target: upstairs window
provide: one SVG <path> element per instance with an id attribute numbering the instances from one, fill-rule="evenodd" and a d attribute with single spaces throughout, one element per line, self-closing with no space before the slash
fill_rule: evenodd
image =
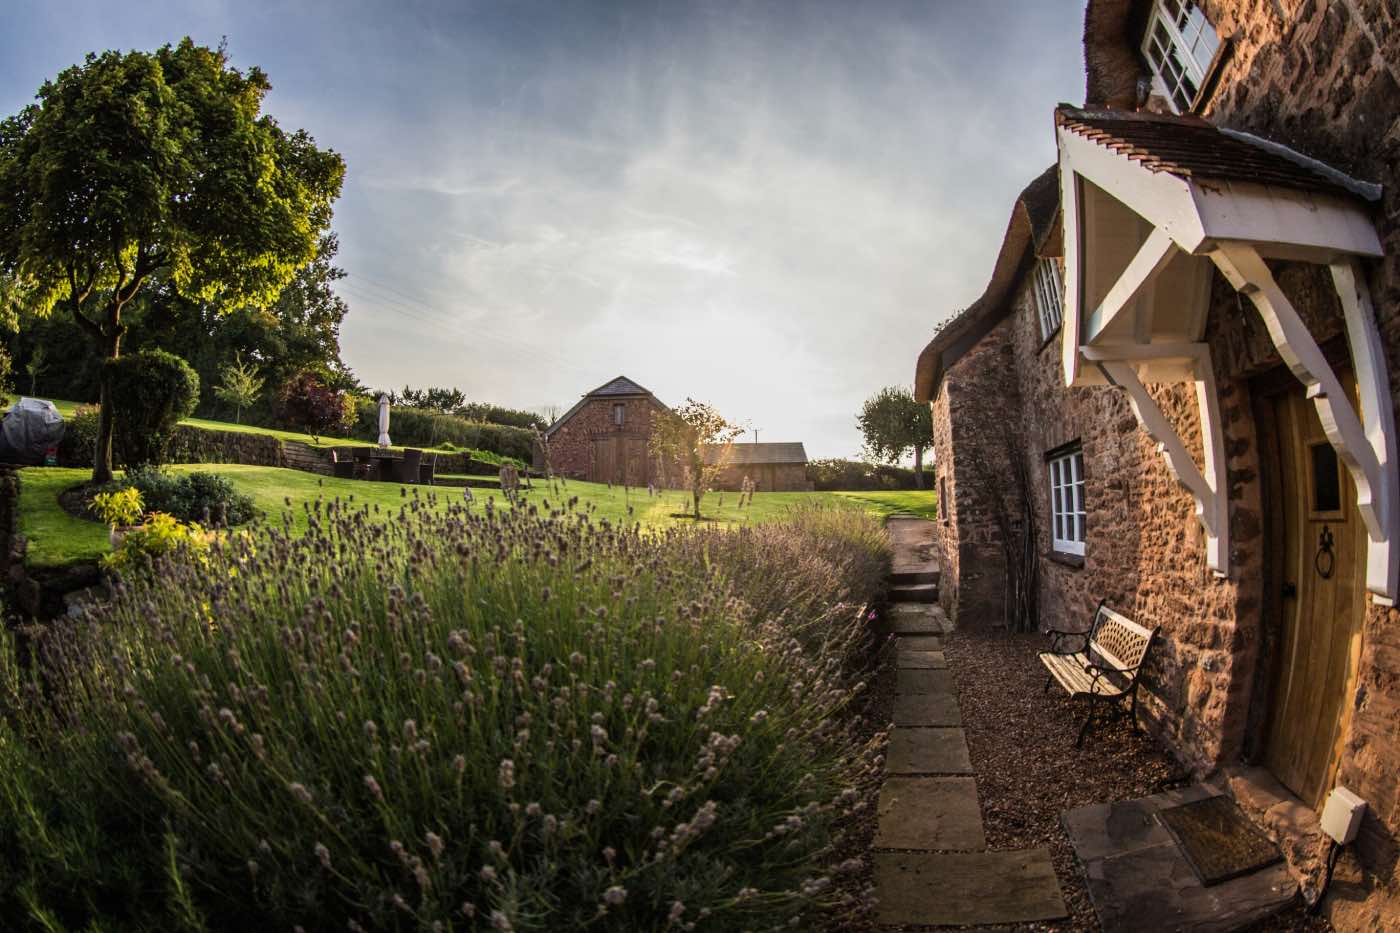
<path id="1" fill-rule="evenodd" d="M 1062 319 L 1062 276 L 1059 262 L 1052 258 L 1042 258 L 1037 261 L 1034 274 L 1034 283 L 1035 297 L 1043 340 L 1047 340 L 1060 328 Z"/>
<path id="2" fill-rule="evenodd" d="M 1055 551 L 1082 556 L 1085 552 L 1086 526 L 1085 491 L 1082 449 L 1077 447 L 1052 457 L 1048 462 L 1052 527 L 1052 546 Z"/>
<path id="3" fill-rule="evenodd" d="M 1179 113 L 1190 112 L 1221 43 L 1214 28 L 1194 3 L 1177 0 L 1156 0 L 1144 40 L 1143 51 L 1155 74 L 1162 83 L 1173 108 Z"/>
<path id="4" fill-rule="evenodd" d="M 613 418 L 614 424 L 618 427 L 624 426 L 625 422 L 625 405 L 622 403 L 615 403 L 613 406 Z"/>

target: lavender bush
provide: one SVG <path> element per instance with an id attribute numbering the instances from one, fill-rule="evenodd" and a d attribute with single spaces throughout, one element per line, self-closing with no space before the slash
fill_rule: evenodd
<path id="1" fill-rule="evenodd" d="M 0 873 L 0 916 L 47 929 L 277 929 L 572 930 L 727 930 L 813 927 L 859 907 L 841 876 L 860 865 L 841 861 L 842 834 L 866 805 L 878 774 L 878 747 L 855 737 L 848 710 L 860 689 L 864 604 L 876 599 L 890 555 L 877 525 L 854 512 L 797 512 L 789 522 L 745 531 L 644 534 L 561 509 L 431 510 L 411 498 L 393 522 L 377 523 L 349 502 L 316 503 L 304 538 L 280 530 L 230 534 L 200 558 L 163 559 L 153 572 L 123 581 L 111 606 L 52 630 L 29 657 L 8 636 L 0 653 Z"/>

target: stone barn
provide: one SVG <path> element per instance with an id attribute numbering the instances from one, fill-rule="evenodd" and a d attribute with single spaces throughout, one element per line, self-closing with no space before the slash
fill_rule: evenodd
<path id="1" fill-rule="evenodd" d="M 985 293 L 935 333 L 916 363 L 915 394 L 933 406 L 943 608 L 959 627 L 1021 622 L 1056 629 L 1085 629 L 1100 599 L 1161 634 L 1143 677 L 1149 691 L 1143 718 L 1198 778 L 1213 774 L 1282 850 L 1307 899 L 1319 898 L 1330 844 L 1318 817 L 1333 788 L 1346 787 L 1367 804 L 1358 837 L 1343 849 L 1323 907 L 1337 930 L 1400 929 L 1400 543 L 1400 488 L 1395 421 L 1400 349 L 1400 7 L 1356 0 L 1089 1 L 1085 21 L 1086 103 L 1046 114 L 1059 159 L 1016 199 Z M 1033 598 L 1008 605 L 1008 582 L 1014 575 Z"/>
<path id="2" fill-rule="evenodd" d="M 716 488 L 726 490 L 741 490 L 745 476 L 756 483 L 757 491 L 809 491 L 811 487 L 806 474 L 807 456 L 802 442 L 750 442 L 732 444 L 725 465 L 716 482 Z M 719 452 L 711 452 L 706 461 L 713 464 Z"/>
<path id="3" fill-rule="evenodd" d="M 553 473 L 594 482 L 645 486 L 651 483 L 661 484 L 661 475 L 655 460 L 648 452 L 652 413 L 668 410 L 651 392 L 624 376 L 620 376 L 589 392 L 544 432 Z M 537 443 L 534 455 L 534 469 L 542 471 L 546 468 L 544 449 Z"/>

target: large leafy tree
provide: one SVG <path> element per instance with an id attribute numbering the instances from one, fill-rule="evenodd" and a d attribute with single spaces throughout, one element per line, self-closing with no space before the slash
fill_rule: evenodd
<path id="1" fill-rule="evenodd" d="M 675 409 L 652 412 L 652 428 L 648 443 L 651 455 L 664 463 L 676 463 L 684 470 L 690 487 L 693 517 L 698 521 L 701 517 L 701 501 L 731 459 L 733 443 L 743 433 L 744 428 L 727 420 L 711 405 L 688 398 L 685 404 Z"/>
<path id="2" fill-rule="evenodd" d="M 895 463 L 912 449 L 917 487 L 923 488 L 922 458 L 924 450 L 932 444 L 932 424 L 930 407 L 915 400 L 907 388 L 891 385 L 865 401 L 857 419 L 868 453 L 878 461 Z"/>
<path id="3" fill-rule="evenodd" d="M 271 305 L 300 268 L 314 259 L 344 177 L 344 163 L 336 153 L 319 149 L 305 131 L 287 132 L 260 109 L 270 85 L 261 69 L 232 69 L 224 50 L 199 46 L 189 39 L 155 50 L 93 54 L 43 85 L 34 104 L 0 123 L 0 271 L 21 282 L 28 310 L 44 316 L 60 305 L 68 309 L 103 358 L 117 359 L 126 327 L 122 313 L 158 277 L 179 295 L 220 311 Z M 101 378 L 101 412 L 93 480 L 110 480 L 113 416 L 110 380 Z"/>

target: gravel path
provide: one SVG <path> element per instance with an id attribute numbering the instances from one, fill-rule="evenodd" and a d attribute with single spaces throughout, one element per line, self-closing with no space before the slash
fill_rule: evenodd
<path id="1" fill-rule="evenodd" d="M 988 849 L 999 850 L 1049 846 L 1071 920 L 1056 923 L 1027 925 L 1018 929 L 1098 931 L 1099 927 L 1075 854 L 1058 820 L 1065 809 L 1111 800 L 1136 798 L 1157 792 L 1159 783 L 1179 776 L 1179 767 L 1148 735 L 1133 735 L 1126 716 L 1113 716 L 1096 724 L 1081 750 L 1073 745 L 1084 711 L 1055 686 L 1044 693 L 1044 670 L 1035 657 L 1045 646 L 1044 635 L 963 630 L 945 638 L 945 654 L 956 677 L 968 745 L 977 774 Z M 1330 926 L 1299 908 L 1259 926 L 1256 930 L 1328 931 Z"/>

